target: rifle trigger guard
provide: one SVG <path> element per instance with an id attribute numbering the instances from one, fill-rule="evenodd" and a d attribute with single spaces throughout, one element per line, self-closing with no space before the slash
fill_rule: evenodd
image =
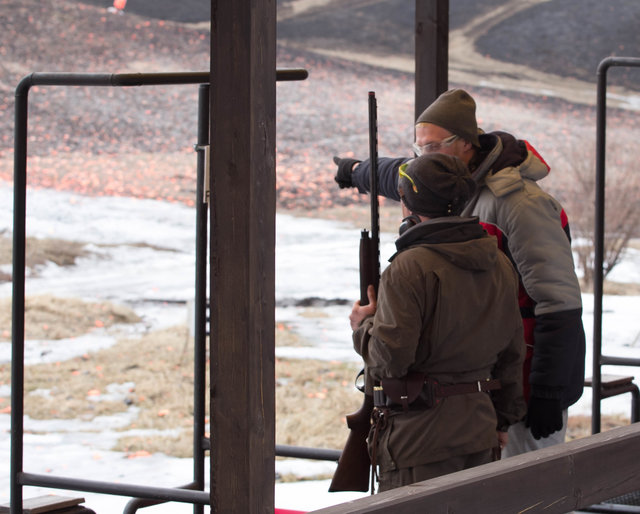
<path id="1" fill-rule="evenodd" d="M 355 384 L 356 389 L 363 393 L 365 392 L 365 386 L 364 377 L 365 371 L 363 367 L 357 375 L 354 381 L 354 386 Z M 361 385 L 360 383 L 359 385 L 358 380 L 362 377 L 363 379 Z"/>

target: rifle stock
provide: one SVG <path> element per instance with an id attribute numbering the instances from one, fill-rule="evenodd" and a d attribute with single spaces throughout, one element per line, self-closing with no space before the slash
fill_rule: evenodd
<path id="1" fill-rule="evenodd" d="M 365 384 L 363 402 L 359 410 L 346 416 L 347 425 L 350 431 L 329 488 L 329 492 L 346 491 L 358 491 L 365 492 L 369 490 L 370 480 L 371 463 L 366 440 L 371 426 L 371 416 L 374 406 L 372 394 L 366 394 L 372 390 Z M 371 174 L 370 181 L 371 209 L 371 233 L 367 230 L 362 230 L 361 235 L 359 252 L 360 262 L 360 304 L 365 306 L 369 303 L 367 289 L 369 285 L 373 285 L 377 295 L 380 274 L 379 255 L 379 238 L 377 140 L 377 106 L 374 92 L 369 92 L 369 134 Z M 365 371 L 363 376 L 367 379 Z"/>
<path id="2" fill-rule="evenodd" d="M 365 492 L 369 490 L 370 467 L 370 459 L 366 439 L 369 432 L 371 413 L 373 409 L 373 397 L 365 393 L 362 405 L 358 410 L 346 416 L 346 421 L 350 432 L 340 458 L 329 488 L 329 492 L 348 491 L 358 491 Z"/>

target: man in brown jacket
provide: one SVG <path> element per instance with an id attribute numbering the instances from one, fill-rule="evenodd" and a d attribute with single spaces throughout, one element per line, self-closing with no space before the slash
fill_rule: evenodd
<path id="1" fill-rule="evenodd" d="M 369 305 L 355 303 L 350 318 L 355 349 L 364 359 L 368 379 L 374 386 L 374 422 L 368 441 L 373 464 L 378 473 L 380 492 L 492 461 L 493 450 L 506 444 L 508 427 L 523 418 L 526 411 L 522 390 L 522 366 L 525 350 L 521 318 L 517 301 L 518 281 L 516 273 L 506 256 L 498 250 L 496 239 L 486 233 L 476 218 L 460 218 L 459 214 L 476 187 L 465 164 L 456 157 L 436 153 L 423 155 L 401 167 L 398 185 L 405 220 L 413 225 L 396 240 L 397 251 L 381 277 L 378 295 L 369 287 Z"/>

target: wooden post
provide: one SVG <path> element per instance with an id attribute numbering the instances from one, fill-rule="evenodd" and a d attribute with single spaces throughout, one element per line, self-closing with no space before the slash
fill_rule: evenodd
<path id="1" fill-rule="evenodd" d="M 423 110 L 435 100 L 440 94 L 448 89 L 448 50 L 449 14 L 449 0 L 416 0 L 415 37 L 415 120 L 421 114 Z"/>
<path id="2" fill-rule="evenodd" d="M 211 465 L 211 512 L 265 513 L 274 511 L 275 447 L 275 203 L 276 3 L 268 0 L 211 0 L 211 162 L 210 178 L 211 246 L 210 319 Z"/>

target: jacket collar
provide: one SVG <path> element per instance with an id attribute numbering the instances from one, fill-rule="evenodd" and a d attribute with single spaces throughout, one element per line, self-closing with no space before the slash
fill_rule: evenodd
<path id="1" fill-rule="evenodd" d="M 392 261 L 399 253 L 408 248 L 419 245 L 428 244 L 455 243 L 484 237 L 485 233 L 484 228 L 480 225 L 477 217 L 465 217 L 454 216 L 450 217 L 434 218 L 420 223 L 409 229 L 396 239 L 395 243 L 397 251 L 388 261 Z"/>
<path id="2" fill-rule="evenodd" d="M 507 167 L 516 167 L 523 163 L 527 157 L 528 153 L 525 142 L 517 140 L 514 136 L 505 132 L 496 131 L 491 133 L 481 134 L 479 137 L 481 148 L 478 154 L 478 161 L 472 174 L 476 183 L 481 183 L 485 177 Z"/>
<path id="3" fill-rule="evenodd" d="M 549 172 L 548 166 L 536 152 L 530 150 L 527 143 L 523 140 L 518 140 L 510 134 L 503 132 L 494 132 L 480 135 L 481 149 L 478 154 L 476 167 L 472 174 L 473 178 L 479 186 L 486 186 L 498 197 L 506 195 L 523 187 L 523 179 L 528 179 L 536 181 L 546 177 Z M 480 193 L 479 188 L 474 197 L 465 208 L 465 212 L 469 212 L 469 206 L 474 204 Z"/>

